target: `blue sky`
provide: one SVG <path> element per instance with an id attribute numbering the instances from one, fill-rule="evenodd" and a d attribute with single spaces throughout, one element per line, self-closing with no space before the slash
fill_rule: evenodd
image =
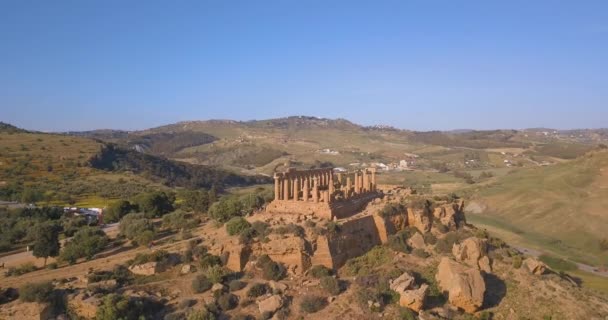
<path id="1" fill-rule="evenodd" d="M 386 124 L 416 130 L 468 128 L 482 129 L 499 128 L 552 127 L 559 128 L 608 127 L 608 1 L 316 1 L 312 0 L 250 1 L 50 1 L 0 0 L 0 120 L 30 129 L 55 131 L 103 128 L 140 129 L 185 120 L 222 119 L 251 120 L 296 115 L 345 118 L 361 124 Z"/>

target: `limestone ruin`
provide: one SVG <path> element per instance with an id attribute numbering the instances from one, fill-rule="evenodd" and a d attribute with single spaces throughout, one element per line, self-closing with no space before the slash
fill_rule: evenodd
<path id="1" fill-rule="evenodd" d="M 331 220 L 344 218 L 363 208 L 368 202 L 382 195 L 377 191 L 376 176 L 375 168 L 364 169 L 346 173 L 334 173 L 333 168 L 329 168 L 306 170 L 298 170 L 291 168 L 284 172 L 274 174 L 274 184 L 275 198 L 266 208 L 267 212 L 276 213 L 312 214 L 317 217 Z"/>

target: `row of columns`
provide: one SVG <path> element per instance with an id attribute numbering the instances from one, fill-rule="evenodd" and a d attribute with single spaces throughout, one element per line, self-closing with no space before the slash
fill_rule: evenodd
<path id="1" fill-rule="evenodd" d="M 275 200 L 307 201 L 311 198 L 313 202 L 329 202 L 333 197 L 335 189 L 335 185 L 333 169 L 321 169 L 302 171 L 298 171 L 291 169 L 284 173 L 276 173 L 274 176 L 275 183 L 274 188 Z M 337 180 L 345 197 L 348 198 L 357 194 L 375 191 L 376 187 L 376 183 L 375 168 L 360 170 L 350 174 L 337 173 Z M 346 181 L 344 182 L 344 175 L 346 175 Z"/>
<path id="2" fill-rule="evenodd" d="M 320 191 L 329 191 L 329 194 L 333 193 L 334 189 L 334 181 L 332 169 L 313 170 L 305 171 L 296 171 L 292 169 L 285 173 L 279 173 L 274 175 L 275 183 L 275 200 L 289 200 L 298 201 L 301 199 L 306 202 L 310 197 L 315 202 L 319 202 L 320 198 L 322 200 L 329 201 L 324 194 L 319 195 L 319 189 L 328 189 Z M 300 197 L 300 192 L 302 192 L 302 197 Z"/>

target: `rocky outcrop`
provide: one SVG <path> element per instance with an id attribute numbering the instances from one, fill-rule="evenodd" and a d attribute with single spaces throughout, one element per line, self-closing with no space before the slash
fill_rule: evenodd
<path id="1" fill-rule="evenodd" d="M 155 274 L 163 271 L 160 265 L 156 262 L 149 262 L 147 263 L 130 266 L 129 269 L 133 274 L 140 275 L 153 275 Z"/>
<path id="2" fill-rule="evenodd" d="M 284 301 L 282 297 L 279 295 L 273 295 L 265 299 L 259 301 L 258 304 L 259 311 L 261 314 L 268 313 L 274 313 L 283 306 Z"/>
<path id="3" fill-rule="evenodd" d="M 417 228 L 420 232 L 425 233 L 431 231 L 432 221 L 432 215 L 430 210 L 426 207 L 421 209 L 416 209 L 408 208 L 407 210 L 408 216 L 407 220 L 409 225 Z"/>
<path id="4" fill-rule="evenodd" d="M 242 245 L 234 245 L 225 249 L 226 252 L 228 252 L 228 256 L 226 264 L 226 267 L 231 270 L 237 272 L 242 272 L 249 258 L 250 253 L 250 249 L 246 246 Z"/>
<path id="5" fill-rule="evenodd" d="M 429 287 L 427 284 L 422 284 L 418 289 L 408 290 L 400 294 L 400 298 L 399 302 L 400 306 L 408 308 L 418 312 L 424 307 L 424 302 L 428 293 Z"/>
<path id="6" fill-rule="evenodd" d="M 266 254 L 274 261 L 284 264 L 289 272 L 295 274 L 301 274 L 311 266 L 309 254 L 306 247 L 306 241 L 298 236 L 292 235 L 287 236 L 279 235 L 269 235 L 270 240 L 266 243 L 260 243 L 258 249 L 260 254 Z"/>
<path id="7" fill-rule="evenodd" d="M 485 272 L 490 273 L 491 271 L 490 261 L 487 255 L 488 248 L 486 240 L 473 237 L 471 237 L 464 240 L 459 244 L 453 244 L 452 252 L 456 260 L 464 263 L 470 266 L 481 269 Z"/>
<path id="8" fill-rule="evenodd" d="M 415 249 L 422 249 L 426 248 L 426 244 L 425 243 L 424 238 L 419 232 L 415 232 L 407 241 L 408 245 Z"/>
<path id="9" fill-rule="evenodd" d="M 479 270 L 475 268 L 469 268 L 444 256 L 439 264 L 436 276 L 439 286 L 443 291 L 448 293 L 450 303 L 455 306 L 464 310 L 465 312 L 472 313 L 476 311 L 482 306 L 486 287 L 485 282 Z"/>
<path id="10" fill-rule="evenodd" d="M 528 258 L 523 261 L 523 265 L 526 266 L 527 270 L 533 274 L 538 275 L 546 274 L 548 272 L 548 268 L 547 265 L 540 261 L 534 258 L 529 257 L 531 258 Z"/>
<path id="11" fill-rule="evenodd" d="M 90 290 L 94 292 L 99 291 L 105 291 L 109 292 L 114 291 L 117 287 L 118 285 L 116 280 L 114 279 L 108 279 L 110 280 L 98 281 L 100 282 L 89 283 L 87 287 Z"/>
<path id="12" fill-rule="evenodd" d="M 464 201 L 461 201 L 457 203 L 443 205 L 435 208 L 433 212 L 433 216 L 437 219 L 444 225 L 451 229 L 456 229 L 462 227 L 466 222 L 464 211 Z"/>
<path id="13" fill-rule="evenodd" d="M 389 281 L 389 285 L 390 289 L 398 293 L 400 296 L 399 302 L 401 306 L 409 308 L 417 312 L 422 310 L 428 292 L 429 286 L 423 283 L 420 287 L 416 288 L 415 283 L 415 278 L 410 273 L 406 272 L 396 279 Z"/>

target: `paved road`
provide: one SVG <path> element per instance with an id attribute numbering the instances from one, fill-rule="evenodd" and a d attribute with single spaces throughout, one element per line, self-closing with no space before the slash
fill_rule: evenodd
<path id="1" fill-rule="evenodd" d="M 602 271 L 592 266 L 576 262 L 570 261 L 576 264 L 579 270 L 587 272 L 596 275 L 604 277 L 608 277 L 608 270 L 604 271 Z M 527 254 L 531 256 L 538 257 L 544 253 L 544 252 L 538 250 L 522 247 L 515 247 L 517 250 L 525 254 Z"/>

